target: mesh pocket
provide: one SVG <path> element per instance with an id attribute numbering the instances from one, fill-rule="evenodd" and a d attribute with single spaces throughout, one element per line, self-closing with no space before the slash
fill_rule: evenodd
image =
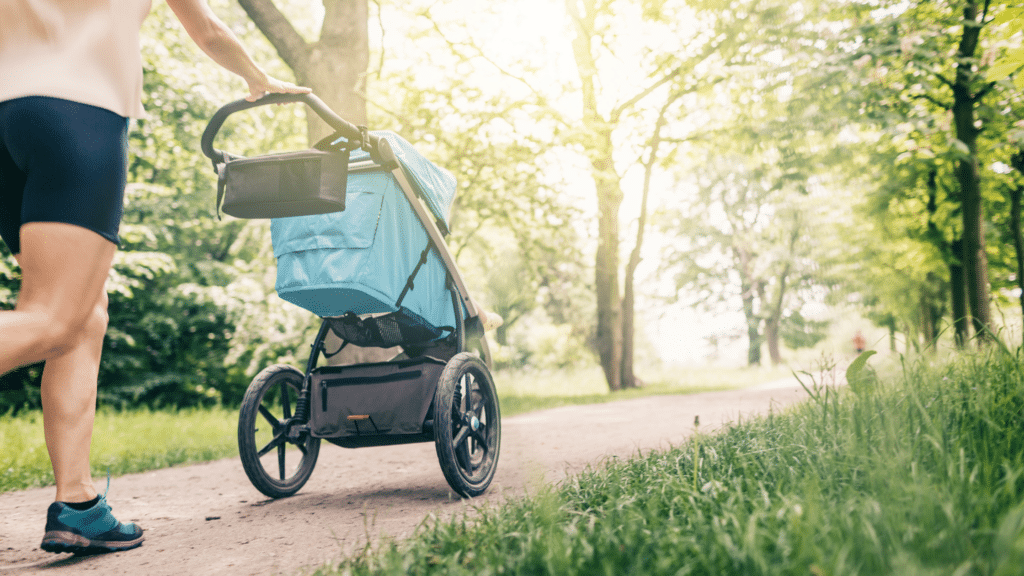
<path id="1" fill-rule="evenodd" d="M 452 327 L 434 327 L 421 317 L 403 307 L 394 312 L 382 315 L 362 318 L 350 312 L 340 317 L 327 318 L 331 328 L 342 340 L 361 347 L 388 347 L 427 343 L 438 339 L 453 331 Z"/>

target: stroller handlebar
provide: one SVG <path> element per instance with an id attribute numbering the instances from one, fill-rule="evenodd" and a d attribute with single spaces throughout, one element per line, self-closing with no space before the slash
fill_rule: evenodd
<path id="1" fill-rule="evenodd" d="M 311 93 L 303 94 L 293 94 L 273 93 L 264 96 L 255 101 L 240 99 L 222 106 L 211 118 L 202 136 L 201 147 L 203 154 L 212 160 L 215 165 L 224 161 L 224 152 L 213 147 L 213 140 L 228 116 L 237 112 L 264 105 L 300 102 L 308 106 L 329 125 L 349 141 L 358 141 L 364 149 L 376 156 L 390 156 L 391 151 L 386 141 L 367 132 L 365 128 L 358 127 L 340 117 L 319 98 Z M 367 141 L 363 142 L 364 135 Z"/>

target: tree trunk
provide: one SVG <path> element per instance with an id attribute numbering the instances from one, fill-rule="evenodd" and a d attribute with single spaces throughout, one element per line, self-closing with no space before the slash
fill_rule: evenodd
<path id="1" fill-rule="evenodd" d="M 929 215 L 928 220 L 928 238 L 940 253 L 949 270 L 950 292 L 954 331 L 954 336 L 957 347 L 962 348 L 968 340 L 969 323 L 966 306 L 966 288 L 963 269 L 963 238 L 948 242 L 936 223 L 935 219 L 937 212 L 937 168 L 933 166 L 929 172 L 926 184 L 928 192 L 927 210 Z"/>
<path id="2" fill-rule="evenodd" d="M 618 280 L 619 259 L 618 254 L 619 235 L 618 214 L 622 198 L 617 178 L 600 178 L 597 173 L 611 168 L 601 166 L 602 162 L 594 161 L 594 167 L 598 198 L 598 242 L 595 271 L 595 280 L 597 303 L 597 342 L 600 361 L 610 389 L 617 390 L 621 388 L 622 332 L 622 313 Z"/>
<path id="3" fill-rule="evenodd" d="M 368 29 L 368 0 L 324 0 L 325 14 L 319 40 L 311 43 L 302 38 L 287 18 L 271 0 L 237 0 L 242 7 L 275 48 L 282 59 L 292 69 L 298 84 L 308 86 L 333 110 L 353 124 L 362 125 L 366 123 L 365 78 L 369 60 Z M 315 142 L 333 131 L 315 114 L 309 113 L 307 117 L 309 142 Z"/>
<path id="4" fill-rule="evenodd" d="M 741 297 L 745 319 L 747 324 L 748 340 L 748 366 L 761 365 L 761 347 L 763 340 L 760 331 L 761 319 L 755 307 L 755 302 L 757 290 L 750 278 L 749 270 L 751 256 L 745 249 L 733 247 L 733 252 L 738 264 L 737 268 L 740 273 L 741 291 Z"/>
<path id="5" fill-rule="evenodd" d="M 768 353 L 773 366 L 779 366 L 782 362 L 779 339 L 779 319 L 769 318 L 765 324 L 765 332 L 764 339 L 767 345 Z"/>
<path id="6" fill-rule="evenodd" d="M 790 268 L 788 263 L 779 277 L 778 284 L 778 291 L 775 299 L 772 305 L 773 307 L 765 322 L 765 326 L 764 339 L 767 345 L 769 356 L 773 366 L 779 366 L 782 362 L 779 339 L 780 337 L 780 327 L 788 273 Z"/>
<path id="7" fill-rule="evenodd" d="M 618 218 L 623 195 L 620 180 L 613 166 L 614 145 L 612 139 L 613 123 L 600 116 L 596 94 L 597 67 L 591 47 L 597 10 L 594 0 L 586 0 L 580 6 L 572 0 L 566 0 L 565 5 L 574 25 L 576 34 L 572 42 L 574 56 L 581 83 L 583 119 L 583 146 L 589 157 L 597 197 L 598 219 L 598 242 L 595 266 L 595 285 L 597 313 L 596 342 L 601 365 L 610 390 L 621 389 L 622 361 L 622 312 L 619 288 L 619 229 Z"/>
<path id="8" fill-rule="evenodd" d="M 635 329 L 635 303 L 633 279 L 627 267 L 626 283 L 623 291 L 622 313 L 623 317 L 622 336 L 622 351 L 620 385 L 621 389 L 636 388 L 640 385 L 634 371 Z"/>
<path id="9" fill-rule="evenodd" d="M 780 327 L 787 287 L 788 275 L 792 267 L 792 262 L 788 260 L 778 276 L 777 291 L 773 300 L 771 310 L 765 324 L 765 338 L 773 367 L 782 364 L 779 337 L 780 339 Z M 789 239 L 788 252 L 790 256 L 794 255 L 797 243 L 800 236 L 801 224 L 799 217 L 794 215 Z"/>
<path id="10" fill-rule="evenodd" d="M 638 383 L 634 372 L 635 300 L 635 272 L 641 260 L 641 254 L 647 218 L 648 200 L 654 166 L 658 157 L 658 152 L 661 142 L 661 132 L 666 123 L 666 114 L 671 104 L 681 96 L 678 92 L 670 95 L 661 109 L 649 144 L 649 156 L 644 165 L 644 176 L 640 212 L 637 223 L 637 239 L 626 266 L 622 307 L 623 313 L 623 343 L 621 387 L 626 388 L 638 387 Z"/>
<path id="11" fill-rule="evenodd" d="M 962 264 L 963 260 L 963 238 L 952 241 L 951 250 L 954 257 L 949 264 L 952 315 L 955 331 L 955 341 L 958 348 L 965 347 L 969 337 L 970 318 L 967 308 L 967 292 L 964 268 Z"/>
<path id="12" fill-rule="evenodd" d="M 1011 206 L 1010 229 L 1013 237 L 1016 256 L 1017 274 L 1017 283 L 1021 293 L 1019 297 L 1022 312 L 1024 316 L 1024 235 L 1021 228 L 1021 199 L 1024 192 L 1024 185 L 1017 185 L 1010 188 L 1010 202 Z M 1024 177 L 1024 148 L 1011 157 L 1011 165 Z"/>
<path id="13" fill-rule="evenodd" d="M 970 90 L 974 73 L 970 60 L 974 58 L 981 26 L 977 21 L 978 6 L 971 1 L 964 9 L 964 21 L 963 34 L 958 51 L 958 63 L 956 67 L 956 80 L 952 87 L 954 95 L 953 114 L 957 137 L 966 147 L 970 153 L 958 162 L 956 173 L 961 188 L 963 227 L 963 264 L 966 277 L 967 294 L 976 337 L 980 340 L 987 339 L 990 328 L 989 287 L 987 258 L 985 251 L 983 211 L 977 149 L 977 138 L 979 130 L 975 125 L 975 107 L 979 98 Z"/>
<path id="14" fill-rule="evenodd" d="M 753 296 L 745 287 L 743 300 L 744 314 L 747 322 L 748 342 L 748 366 L 759 366 L 761 363 L 761 352 L 762 338 L 760 334 L 760 318 L 754 313 Z"/>

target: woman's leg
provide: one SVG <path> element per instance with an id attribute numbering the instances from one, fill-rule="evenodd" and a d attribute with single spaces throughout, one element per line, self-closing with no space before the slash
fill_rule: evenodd
<path id="1" fill-rule="evenodd" d="M 114 244 L 93 232 L 77 226 L 59 223 L 28 223 L 21 228 L 21 251 L 18 260 L 22 268 L 22 287 L 15 310 L 0 313 L 0 373 L 45 359 L 42 386 L 45 437 L 55 475 L 58 501 L 77 502 L 89 500 L 96 496 L 89 469 L 89 451 L 95 408 L 98 366 L 106 324 L 106 296 L 104 286 L 115 250 Z"/>
<path id="2" fill-rule="evenodd" d="M 93 232 L 78 226 L 53 222 L 31 222 L 21 227 L 21 251 L 18 257 L 22 270 L 21 288 L 15 310 L 0 312 L 0 373 L 5 373 L 18 367 L 62 355 L 77 345 L 83 328 L 94 314 L 94 309 L 102 294 L 116 248 L 114 244 Z"/>
<path id="3" fill-rule="evenodd" d="M 104 336 L 107 328 L 107 298 L 104 292 L 93 308 L 94 312 L 87 320 L 78 343 L 65 353 L 47 360 L 42 375 L 41 390 L 46 444 L 54 472 L 56 488 L 56 502 L 83 502 L 93 499 L 97 494 L 92 481 L 90 465 L 90 453 L 97 394 L 97 380 Z"/>

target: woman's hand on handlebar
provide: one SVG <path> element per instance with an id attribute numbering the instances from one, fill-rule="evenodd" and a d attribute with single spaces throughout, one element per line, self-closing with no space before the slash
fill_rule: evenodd
<path id="1" fill-rule="evenodd" d="M 263 73 L 262 78 L 246 79 L 250 93 L 245 100 L 252 102 L 269 93 L 279 93 L 302 94 L 313 92 L 310 88 L 299 86 L 293 83 L 276 79 Z"/>

